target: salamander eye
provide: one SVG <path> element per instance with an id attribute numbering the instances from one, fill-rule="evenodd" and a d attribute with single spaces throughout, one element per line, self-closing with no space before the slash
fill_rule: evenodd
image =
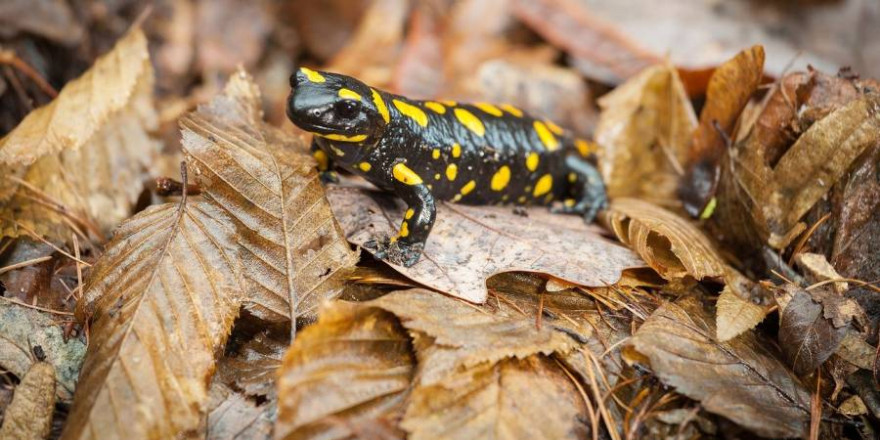
<path id="1" fill-rule="evenodd" d="M 356 117 L 360 109 L 360 105 L 357 101 L 345 99 L 335 103 L 334 107 L 334 111 L 342 118 L 349 119 Z"/>

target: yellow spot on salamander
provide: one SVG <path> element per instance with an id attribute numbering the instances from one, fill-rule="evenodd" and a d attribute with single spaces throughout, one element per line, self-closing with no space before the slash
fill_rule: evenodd
<path id="1" fill-rule="evenodd" d="M 509 166 L 504 165 L 493 175 L 490 186 L 493 191 L 500 191 L 504 189 L 508 184 L 510 180 L 511 174 Z"/>
<path id="2" fill-rule="evenodd" d="M 428 184 L 427 187 L 429 190 L 429 191 L 433 190 L 433 186 L 430 184 Z"/>
<path id="3" fill-rule="evenodd" d="M 461 191 L 460 191 L 462 195 L 466 195 L 473 191 L 474 190 L 476 186 L 476 182 L 473 180 L 471 180 L 461 188 Z"/>
<path id="4" fill-rule="evenodd" d="M 537 168 L 539 164 L 539 157 L 538 153 L 533 152 L 529 153 L 526 159 L 526 166 L 529 171 L 534 172 Z"/>
<path id="5" fill-rule="evenodd" d="M 567 177 L 569 182 L 572 183 L 573 183 L 577 182 L 578 178 L 576 173 L 569 173 Z"/>
<path id="6" fill-rule="evenodd" d="M 456 118 L 467 128 L 479 136 L 484 136 L 485 132 L 485 127 L 481 121 L 474 115 L 470 112 L 464 109 L 460 108 L 456 108 L 454 111 Z"/>
<path id="7" fill-rule="evenodd" d="M 526 203 L 527 199 L 526 196 L 520 196 L 517 200 L 518 203 L 522 204 Z"/>
<path id="8" fill-rule="evenodd" d="M 435 148 L 432 152 L 432 158 L 435 159 L 435 160 L 440 158 L 440 155 L 441 153 L 439 149 Z"/>
<path id="9" fill-rule="evenodd" d="M 363 134 L 349 136 L 340 134 L 321 134 L 315 133 L 319 136 L 330 140 L 346 142 L 360 142 L 364 141 L 367 137 L 367 135 Z"/>
<path id="10" fill-rule="evenodd" d="M 523 111 L 518 108 L 512 105 L 508 104 L 504 104 L 499 107 L 516 117 L 522 117 L 523 115 Z"/>
<path id="11" fill-rule="evenodd" d="M 499 117 L 503 115 L 503 112 L 497 107 L 491 104 L 480 102 L 482 103 L 475 103 L 474 106 L 478 108 L 484 112 L 494 116 Z"/>
<path id="12" fill-rule="evenodd" d="M 349 89 L 345 88 L 341 88 L 338 93 L 338 96 L 344 99 L 349 99 L 359 101 L 363 100 L 362 99 L 361 95 Z"/>
<path id="13" fill-rule="evenodd" d="M 329 167 L 329 163 L 328 158 L 325 152 L 321 150 L 317 150 L 313 153 L 313 157 L 314 157 L 318 163 L 318 169 L 321 171 L 326 171 Z"/>
<path id="14" fill-rule="evenodd" d="M 364 172 L 368 172 L 370 171 L 372 167 L 370 163 L 366 162 L 361 162 L 358 166 L 360 170 L 361 170 Z"/>
<path id="15" fill-rule="evenodd" d="M 399 233 L 399 237 L 407 237 L 409 234 L 408 222 L 404 221 L 401 225 Z"/>
<path id="16" fill-rule="evenodd" d="M 416 123 L 422 127 L 427 127 L 428 122 L 428 118 L 424 111 L 419 108 L 415 106 L 399 100 L 395 99 L 392 102 L 397 109 L 403 114 L 413 119 Z"/>
<path id="17" fill-rule="evenodd" d="M 450 100 L 446 100 L 444 101 L 440 101 L 442 104 L 447 106 L 452 107 L 457 105 L 457 102 L 455 101 Z"/>
<path id="18" fill-rule="evenodd" d="M 707 205 L 700 215 L 699 217 L 701 220 L 705 220 L 709 219 L 713 215 L 715 210 L 717 206 L 717 201 L 716 197 L 712 197 Z"/>
<path id="19" fill-rule="evenodd" d="M 457 165 L 455 164 L 449 164 L 447 168 L 445 173 L 448 180 L 453 181 L 456 179 L 457 173 Z"/>
<path id="20" fill-rule="evenodd" d="M 334 145 L 330 145 L 331 148 L 336 156 L 343 157 L 345 156 L 345 153 Z"/>
<path id="21" fill-rule="evenodd" d="M 458 143 L 454 143 L 452 147 L 451 153 L 453 158 L 459 158 L 461 155 L 461 147 Z"/>
<path id="22" fill-rule="evenodd" d="M 405 184 L 410 185 L 418 185 L 423 183 L 423 182 L 420 176 L 404 164 L 403 163 L 399 163 L 393 167 L 392 172 L 394 178 L 399 181 Z"/>
<path id="23" fill-rule="evenodd" d="M 546 148 L 551 151 L 558 149 L 559 145 L 558 141 L 544 123 L 540 121 L 534 121 L 533 125 L 536 132 L 539 138 Z"/>
<path id="24" fill-rule="evenodd" d="M 390 115 L 387 106 L 384 101 L 380 93 L 375 90 L 376 89 L 371 89 L 372 95 L 373 100 L 377 110 L 379 112 L 386 124 L 390 122 Z"/>
<path id="25" fill-rule="evenodd" d="M 453 202 L 457 202 L 461 200 L 462 196 L 461 194 L 457 194 L 452 198 Z"/>
<path id="26" fill-rule="evenodd" d="M 501 199 L 503 201 L 507 201 L 509 199 L 509 195 L 508 194 L 504 194 Z"/>
<path id="27" fill-rule="evenodd" d="M 424 103 L 425 107 L 426 107 L 435 112 L 439 114 L 445 114 L 446 112 L 446 107 L 441 104 L 437 102 L 432 101 L 428 101 Z"/>
<path id="28" fill-rule="evenodd" d="M 305 67 L 300 67 L 300 71 L 305 74 L 309 81 L 317 83 L 322 83 L 327 80 L 320 73 Z"/>
<path id="29" fill-rule="evenodd" d="M 561 136 L 564 132 L 564 130 L 559 126 L 553 122 L 548 120 L 545 122 L 548 128 L 554 133 Z"/>
<path id="30" fill-rule="evenodd" d="M 436 181 L 441 179 L 441 175 L 440 173 L 436 173 L 434 177 Z"/>
<path id="31" fill-rule="evenodd" d="M 575 139 L 575 146 L 577 150 L 581 156 L 586 157 L 598 149 L 595 144 L 582 139 Z"/>
<path id="32" fill-rule="evenodd" d="M 538 197 L 543 195 L 549 193 L 552 188 L 553 180 L 552 176 L 549 174 L 544 174 L 538 181 L 535 186 L 533 193 L 533 197 Z"/>
<path id="33" fill-rule="evenodd" d="M 407 210 L 405 214 L 405 219 L 409 220 L 410 219 L 414 216 L 414 210 L 411 208 Z"/>
<path id="34" fill-rule="evenodd" d="M 566 199 L 564 202 L 564 206 L 570 208 L 574 206 L 576 202 L 575 199 Z"/>

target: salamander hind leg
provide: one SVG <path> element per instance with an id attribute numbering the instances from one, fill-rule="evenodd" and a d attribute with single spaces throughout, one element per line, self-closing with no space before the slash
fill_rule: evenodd
<path id="1" fill-rule="evenodd" d="M 409 267 L 415 264 L 420 258 L 436 217 L 436 211 L 434 197 L 419 175 L 414 172 L 403 163 L 397 163 L 392 170 L 393 182 L 391 186 L 394 193 L 403 199 L 408 206 L 396 238 L 375 240 L 365 243 L 365 247 L 373 252 L 377 258 L 384 259 L 392 263 Z"/>
<path id="2" fill-rule="evenodd" d="M 599 211 L 608 208 L 608 201 L 605 186 L 598 171 L 594 165 L 580 157 L 572 155 L 565 158 L 565 166 L 568 172 L 567 179 L 569 186 L 568 197 L 563 202 L 562 206 L 553 211 L 581 215 L 588 224 L 594 220 Z"/>

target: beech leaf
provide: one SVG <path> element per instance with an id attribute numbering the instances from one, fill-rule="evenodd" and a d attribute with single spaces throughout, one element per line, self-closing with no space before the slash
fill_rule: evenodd
<path id="1" fill-rule="evenodd" d="M 578 285 L 595 286 L 611 285 L 617 282 L 623 269 L 644 266 L 642 262 L 628 250 L 601 237 L 596 227 L 585 225 L 581 218 L 571 215 L 552 214 L 544 207 L 527 208 L 525 216 L 515 215 L 510 207 L 471 206 L 439 203 L 437 207 L 437 219 L 420 260 L 413 267 L 391 266 L 397 271 L 421 284 L 471 302 L 482 303 L 487 298 L 486 278 L 502 272 L 519 271 L 546 273 Z M 386 236 L 396 230 L 405 210 L 403 203 L 389 194 L 349 187 L 332 187 L 327 193 L 333 209 L 350 242 L 360 246 L 373 238 Z"/>
<path id="2" fill-rule="evenodd" d="M 339 439 L 359 437 L 358 432 L 353 432 L 354 427 L 364 424 L 381 424 L 383 420 L 393 420 L 400 417 L 412 378 L 415 361 L 409 337 L 392 314 L 375 308 L 337 301 L 323 308 L 316 323 L 304 329 L 286 354 L 278 376 L 279 411 L 275 429 L 275 439 L 304 439 L 308 438 Z"/>
<path id="3" fill-rule="evenodd" d="M 55 405 L 56 383 L 55 369 L 50 363 L 37 361 L 32 365 L 15 389 L 15 393 L 12 401 L 3 414 L 3 422 L 0 428 L 0 439 L 5 440 L 41 440 L 49 437 Z"/>
<path id="4" fill-rule="evenodd" d="M 118 42 L 112 50 L 97 60 L 94 66 L 79 78 L 70 82 L 51 103 L 30 113 L 16 128 L 0 141 L 0 236 L 36 235 L 58 242 L 69 240 L 72 231 L 99 240 L 121 221 L 128 217 L 141 191 L 147 168 L 157 156 L 160 144 L 149 137 L 148 132 L 157 128 L 159 120 L 152 99 L 154 76 L 147 49 L 147 41 L 142 31 L 134 29 Z"/>
<path id="5" fill-rule="evenodd" d="M 234 237 L 222 210 L 207 202 L 187 200 L 186 196 L 181 202 L 150 207 L 122 224 L 104 254 L 95 265 L 77 308 L 78 318 L 93 316 L 90 332 L 90 342 L 70 413 L 62 436 L 64 440 L 102 438 L 163 439 L 180 437 L 198 428 L 207 404 L 208 382 L 215 366 L 215 356 L 223 347 L 239 308 L 242 294 L 241 282 L 235 254 Z"/>
<path id="6" fill-rule="evenodd" d="M 339 296 L 348 272 L 358 259 L 358 254 L 352 251 L 332 214 L 312 159 L 294 151 L 298 141 L 263 122 L 259 89 L 247 74 L 241 71 L 231 77 L 222 95 L 182 119 L 183 146 L 207 198 L 225 210 L 234 222 L 249 293 L 245 306 L 260 318 L 281 322 L 298 317 L 314 318 L 319 302 Z"/>
<path id="7" fill-rule="evenodd" d="M 730 286 L 726 286 L 718 298 L 716 305 L 717 309 L 716 315 L 717 331 L 716 337 L 721 343 L 729 340 L 748 330 L 752 329 L 764 319 L 770 311 L 770 307 L 765 307 L 742 298 L 733 291 Z"/>
<path id="8" fill-rule="evenodd" d="M 695 299 L 686 298 L 675 303 L 664 304 L 652 314 L 636 332 L 631 341 L 636 350 L 650 359 L 651 368 L 664 384 L 675 387 L 678 392 L 699 401 L 706 410 L 723 416 L 763 437 L 798 437 L 804 435 L 810 415 L 810 394 L 794 375 L 765 349 L 766 342 L 759 341 L 754 334 L 746 333 L 725 343 L 714 340 L 716 328 L 710 316 Z"/>

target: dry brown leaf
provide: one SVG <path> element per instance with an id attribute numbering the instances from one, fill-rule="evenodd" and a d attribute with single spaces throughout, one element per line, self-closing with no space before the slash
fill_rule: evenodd
<path id="1" fill-rule="evenodd" d="M 720 278 L 726 275 L 725 265 L 709 240 L 698 228 L 687 220 L 667 210 L 639 200 L 623 198 L 612 201 L 610 208 L 606 210 L 602 218 L 604 222 L 617 236 L 623 243 L 630 247 L 664 278 L 668 280 L 679 279 L 688 275 L 697 280 L 708 278 Z"/>
<path id="2" fill-rule="evenodd" d="M 830 321 L 823 316 L 823 307 L 812 299 L 811 293 L 798 289 L 793 291 L 793 296 L 780 315 L 779 332 L 779 345 L 786 358 L 796 373 L 805 375 L 815 370 L 837 351 L 847 333 L 848 327 L 835 328 Z"/>
<path id="3" fill-rule="evenodd" d="M 70 240 L 71 230 L 100 239 L 119 222 L 129 216 L 141 189 L 148 165 L 158 151 L 159 145 L 147 133 L 157 127 L 157 115 L 152 103 L 153 73 L 148 54 L 146 37 L 136 28 L 117 43 L 113 50 L 97 60 L 94 66 L 81 77 L 69 83 L 51 103 L 30 113 L 12 132 L 0 141 L 0 234 L 7 236 L 32 235 L 45 236 L 55 241 Z"/>
<path id="4" fill-rule="evenodd" d="M 862 336 L 854 332 L 849 332 L 841 343 L 839 349 L 835 354 L 850 363 L 860 368 L 867 370 L 873 370 L 874 360 L 877 350 L 875 347 L 867 343 Z"/>
<path id="5" fill-rule="evenodd" d="M 765 54 L 762 46 L 757 45 L 740 53 L 717 68 L 711 78 L 707 89 L 706 104 L 700 115 L 700 123 L 694 134 L 688 165 L 688 172 L 682 184 L 680 195 L 688 213 L 695 217 L 699 216 L 715 194 L 718 182 L 720 161 L 727 149 L 725 135 L 731 137 L 736 122 L 751 97 L 762 81 Z"/>
<path id="6" fill-rule="evenodd" d="M 433 385 L 459 369 L 470 368 L 483 363 L 494 363 L 508 357 L 525 358 L 534 354 L 548 354 L 567 351 L 575 346 L 574 340 L 549 322 L 540 328 L 535 328 L 535 315 L 526 313 L 506 300 L 480 307 L 424 289 L 413 289 L 404 291 L 397 291 L 366 303 L 372 307 L 377 307 L 393 313 L 409 331 L 421 333 L 432 339 L 432 349 L 429 354 L 420 353 L 419 382 L 421 386 Z M 589 338 L 591 329 L 587 328 L 582 336 L 585 340 Z"/>
<path id="7" fill-rule="evenodd" d="M 46 362 L 35 362 L 26 373 L 16 388 L 13 399 L 3 415 L 3 423 L 0 429 L 0 440 L 42 440 L 48 438 L 51 428 L 55 402 L 56 387 L 55 370 L 53 366 Z"/>
<path id="8" fill-rule="evenodd" d="M 211 388 L 206 430 L 204 436 L 205 440 L 268 440 L 272 438 L 272 430 L 275 407 L 274 400 L 259 402 L 231 389 L 224 385 L 213 382 Z"/>
<path id="9" fill-rule="evenodd" d="M 766 342 L 760 341 L 752 334 L 747 333 L 723 343 L 714 340 L 716 330 L 712 318 L 695 299 L 686 298 L 677 302 L 663 305 L 645 321 L 632 338 L 632 343 L 636 350 L 649 358 L 652 370 L 665 384 L 675 387 L 677 391 L 700 402 L 706 410 L 721 415 L 762 436 L 769 437 L 798 437 L 804 435 L 810 415 L 810 394 L 793 374 L 766 350 Z"/>
<path id="10" fill-rule="evenodd" d="M 446 379 L 443 383 L 415 389 L 401 425 L 409 434 L 408 438 L 414 440 L 428 439 L 432 440 L 473 438 L 478 439 L 586 439 L 589 429 L 583 418 L 586 413 L 584 402 L 575 385 L 563 371 L 559 364 L 544 356 L 532 356 L 525 359 L 508 359 L 495 364 L 481 364 Z"/>
<path id="11" fill-rule="evenodd" d="M 763 320 L 769 312 L 771 308 L 762 306 L 746 300 L 737 295 L 729 286 L 726 286 L 719 296 L 716 305 L 717 309 L 716 318 L 717 331 L 716 336 L 720 342 L 725 342 L 753 328 Z"/>
<path id="12" fill-rule="evenodd" d="M 360 437 L 359 426 L 393 421 L 391 427 L 402 414 L 412 378 L 415 361 L 409 337 L 392 314 L 375 308 L 337 301 L 323 308 L 316 323 L 304 329 L 286 354 L 278 376 L 279 414 L 275 427 L 275 439 L 305 439 L 309 438 L 338 439 Z"/>
<path id="13" fill-rule="evenodd" d="M 356 263 L 359 254 L 351 251 L 330 209 L 312 159 L 295 152 L 298 141 L 263 122 L 259 89 L 247 74 L 241 71 L 231 77 L 223 94 L 182 119 L 184 149 L 207 198 L 214 201 L 234 219 L 245 276 L 249 286 L 246 307 L 260 318 L 282 322 L 294 317 L 313 318 L 320 301 L 337 297 L 341 292 L 347 271 Z"/>
<path id="14" fill-rule="evenodd" d="M 58 383 L 56 388 L 57 398 L 68 403 L 72 397 L 85 353 L 86 347 L 82 340 L 75 338 L 66 339 L 61 324 L 45 313 L 5 301 L 0 299 L 0 369 L 4 369 L 22 378 L 35 361 L 30 354 L 32 346 L 41 346 L 46 362 L 54 366 Z"/>
<path id="15" fill-rule="evenodd" d="M 61 438 L 66 440 L 101 438 L 164 439 L 180 437 L 197 429 L 203 419 L 207 403 L 208 383 L 215 366 L 215 356 L 222 349 L 238 310 L 242 294 L 242 283 L 235 255 L 236 248 L 230 222 L 222 210 L 207 202 L 184 199 L 178 204 L 167 204 L 151 207 L 122 224 L 104 254 L 94 267 L 77 310 L 79 318 L 93 316 L 90 332 L 90 343 L 68 420 Z"/>
<path id="16" fill-rule="evenodd" d="M 483 303 L 487 296 L 485 279 L 500 272 L 519 271 L 546 273 L 576 284 L 590 286 L 604 286 L 616 283 L 623 269 L 644 266 L 642 262 L 629 251 L 600 237 L 597 228 L 585 225 L 577 216 L 551 214 L 543 207 L 528 208 L 526 216 L 514 215 L 510 207 L 479 207 L 441 203 L 437 207 L 437 218 L 420 261 L 411 267 L 393 266 L 399 272 L 421 284 L 472 302 Z M 327 191 L 333 210 L 351 242 L 359 246 L 371 239 L 388 235 L 397 228 L 398 219 L 403 217 L 404 205 L 389 194 L 346 187 L 334 187 Z"/>
<path id="17" fill-rule="evenodd" d="M 275 383 L 277 370 L 281 365 L 283 355 L 290 344 L 270 337 L 264 333 L 260 333 L 240 347 L 235 353 L 227 353 L 219 362 L 218 371 L 214 378 L 214 382 L 222 381 L 249 396 L 267 396 L 275 390 Z"/>
<path id="18" fill-rule="evenodd" d="M 688 156 L 690 139 L 697 124 L 696 115 L 675 68 L 668 64 L 661 64 L 647 69 L 603 97 L 599 101 L 601 113 L 595 135 L 596 141 L 600 146 L 601 168 L 610 198 L 631 197 L 652 201 L 663 206 L 676 206 L 678 198 L 676 192 Z"/>

